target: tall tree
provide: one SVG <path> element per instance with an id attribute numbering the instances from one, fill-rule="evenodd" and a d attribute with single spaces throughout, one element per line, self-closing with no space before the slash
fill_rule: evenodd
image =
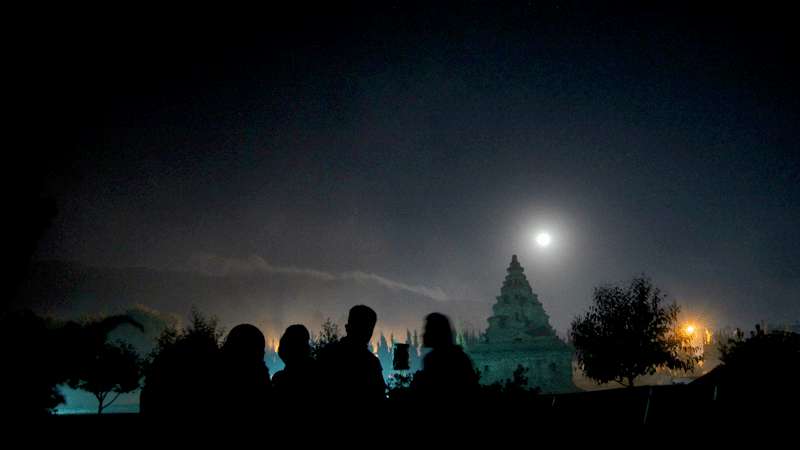
<path id="1" fill-rule="evenodd" d="M 700 359 L 692 351 L 690 338 L 678 329 L 678 317 L 680 309 L 676 303 L 665 305 L 665 295 L 645 277 L 638 277 L 633 279 L 629 286 L 603 286 L 595 289 L 593 306 L 583 315 L 579 316 L 571 323 L 570 338 L 575 348 L 578 362 L 587 376 L 601 384 L 613 381 L 628 387 L 633 387 L 635 378 L 642 375 L 655 373 L 658 368 L 664 367 L 677 370 L 690 370 Z"/>
<path id="2" fill-rule="evenodd" d="M 393 357 L 392 348 L 390 348 L 385 336 L 382 331 L 380 334 L 378 347 L 377 351 L 377 355 L 382 366 L 384 374 L 384 378 L 388 378 L 388 374 L 392 367 Z"/>
<path id="3" fill-rule="evenodd" d="M 417 332 L 415 329 L 413 336 L 407 330 L 407 342 L 409 345 L 409 359 L 410 369 L 412 373 L 413 373 L 421 369 L 421 365 L 418 346 L 418 339 Z"/>
<path id="4" fill-rule="evenodd" d="M 121 394 L 136 391 L 140 386 L 140 381 L 142 374 L 141 358 L 131 345 L 126 343 L 107 343 L 97 349 L 93 359 L 84 366 L 80 367 L 79 371 L 69 383 L 71 387 L 86 391 L 94 395 L 98 401 L 98 414 L 102 413 L 104 409 L 114 403 Z"/>

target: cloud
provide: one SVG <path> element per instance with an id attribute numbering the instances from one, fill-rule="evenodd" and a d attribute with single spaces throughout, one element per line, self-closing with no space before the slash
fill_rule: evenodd
<path id="1" fill-rule="evenodd" d="M 190 260 L 189 265 L 190 270 L 213 276 L 224 276 L 242 274 L 263 273 L 289 275 L 310 277 L 322 281 L 335 281 L 350 280 L 363 283 L 373 283 L 391 289 L 409 292 L 438 301 L 446 301 L 450 298 L 441 288 L 413 285 L 390 279 L 377 274 L 357 270 L 338 273 L 327 272 L 314 269 L 288 266 L 278 266 L 271 264 L 261 257 L 254 255 L 246 259 L 222 257 L 215 254 L 195 254 Z"/>

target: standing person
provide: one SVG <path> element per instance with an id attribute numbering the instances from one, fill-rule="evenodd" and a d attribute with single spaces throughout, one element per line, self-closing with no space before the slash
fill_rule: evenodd
<path id="1" fill-rule="evenodd" d="M 356 305 L 350 309 L 346 326 L 346 336 L 322 350 L 320 356 L 321 372 L 325 397 L 345 407 L 356 406 L 382 402 L 385 398 L 385 385 L 381 364 L 377 357 L 369 351 L 367 346 L 372 336 L 377 319 L 375 311 L 364 305 Z"/>
<path id="2" fill-rule="evenodd" d="M 248 324 L 241 324 L 234 327 L 228 335 L 222 347 L 218 383 L 216 393 L 221 413 L 230 416 L 244 417 L 265 414 L 271 387 L 269 371 L 264 361 L 266 341 L 262 332 L 255 326 Z"/>
<path id="3" fill-rule="evenodd" d="M 423 368 L 415 377 L 412 383 L 412 391 L 422 400 L 432 400 L 450 402 L 464 401 L 476 397 L 478 390 L 478 376 L 475 371 L 472 362 L 460 346 L 455 344 L 451 325 L 449 319 L 444 314 L 433 312 L 426 317 L 423 338 L 423 346 L 432 349 L 423 359 Z"/>
<path id="4" fill-rule="evenodd" d="M 288 327 L 280 339 L 278 350 L 278 355 L 285 364 L 285 368 L 275 373 L 272 379 L 272 383 L 276 401 L 283 407 L 289 408 L 306 407 L 316 400 L 318 392 L 318 379 L 315 361 L 311 358 L 310 334 L 306 327 L 300 324 L 296 324 Z"/>

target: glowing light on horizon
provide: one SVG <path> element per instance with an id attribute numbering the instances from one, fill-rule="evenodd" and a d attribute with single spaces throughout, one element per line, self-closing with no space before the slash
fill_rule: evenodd
<path id="1" fill-rule="evenodd" d="M 689 346 L 688 351 L 696 356 L 702 356 L 704 352 L 704 345 L 709 343 L 711 335 L 705 325 L 694 322 L 688 322 L 682 327 L 680 331 L 686 339 L 686 343 L 685 344 Z M 703 366 L 699 365 L 697 366 L 701 367 Z"/>

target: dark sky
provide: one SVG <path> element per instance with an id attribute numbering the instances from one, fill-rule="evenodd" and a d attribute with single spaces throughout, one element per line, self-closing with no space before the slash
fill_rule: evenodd
<path id="1" fill-rule="evenodd" d="M 264 261 L 272 271 L 319 271 L 327 274 L 366 273 L 430 294 L 440 302 L 494 301 L 512 253 L 516 252 L 559 331 L 590 304 L 592 287 L 646 273 L 690 314 L 716 325 L 750 325 L 758 320 L 789 322 L 800 319 L 800 159 L 797 36 L 789 11 L 719 8 L 702 11 L 687 5 L 637 7 L 588 5 L 578 2 L 521 2 L 499 7 L 489 2 L 469 2 L 453 7 L 394 2 L 384 7 L 305 7 L 208 15 L 185 11 L 52 11 L 20 36 L 26 141 L 23 154 L 31 183 L 56 200 L 58 213 L 39 245 L 35 259 L 75 261 L 95 267 L 144 267 L 161 270 L 195 270 L 210 259 L 231 264 Z M 549 249 L 536 249 L 530 238 L 539 229 L 548 229 L 556 240 Z"/>

